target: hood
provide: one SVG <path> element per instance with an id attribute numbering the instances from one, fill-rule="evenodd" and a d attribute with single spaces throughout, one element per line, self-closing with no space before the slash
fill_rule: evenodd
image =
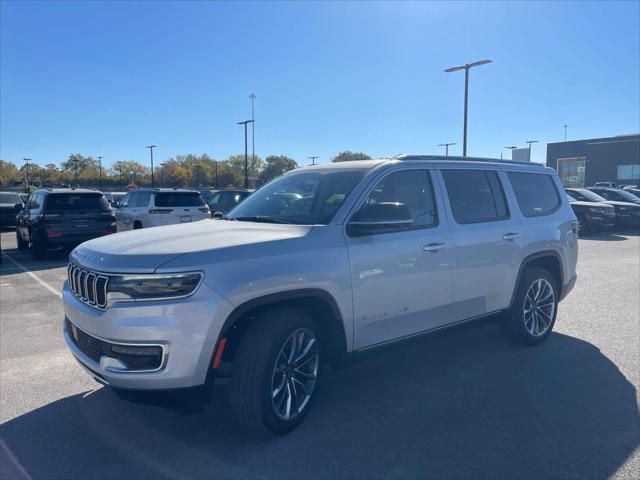
<path id="1" fill-rule="evenodd" d="M 94 270 L 115 273 L 122 272 L 151 273 L 164 264 L 180 256 L 193 253 L 204 252 L 245 245 L 293 239 L 305 236 L 313 227 L 309 226 L 216 220 L 203 220 L 197 222 L 142 229 L 105 236 L 83 243 L 72 252 L 70 257 L 79 264 Z"/>
<path id="2" fill-rule="evenodd" d="M 592 207 L 596 207 L 603 208 L 606 210 L 608 207 L 610 208 L 614 208 L 612 205 L 608 205 L 604 202 L 599 202 L 579 201 L 573 201 L 569 204 L 572 206 Z"/>
<path id="3" fill-rule="evenodd" d="M 600 203 L 604 203 L 609 205 L 621 207 L 623 206 L 625 207 L 630 206 L 640 208 L 640 205 L 637 204 L 633 202 L 627 202 L 619 201 L 607 200 Z"/>

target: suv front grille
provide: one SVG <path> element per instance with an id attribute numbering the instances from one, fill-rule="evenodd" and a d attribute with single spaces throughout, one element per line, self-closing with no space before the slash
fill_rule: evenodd
<path id="1" fill-rule="evenodd" d="M 103 275 L 98 274 L 85 269 L 71 262 L 68 267 L 68 277 L 70 289 L 76 297 L 88 305 L 102 309 L 106 308 L 107 296 L 107 291 L 108 277 Z"/>

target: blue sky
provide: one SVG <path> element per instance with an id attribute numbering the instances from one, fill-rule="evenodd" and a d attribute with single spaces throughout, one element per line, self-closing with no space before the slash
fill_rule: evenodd
<path id="1" fill-rule="evenodd" d="M 107 165 L 119 160 L 148 161 L 147 144 L 156 144 L 158 161 L 179 154 L 206 152 L 219 160 L 243 150 L 243 130 L 234 123 L 250 117 L 249 93 L 256 92 L 256 154 L 286 154 L 305 164 L 308 155 L 319 155 L 322 163 L 341 150 L 365 151 L 373 156 L 442 152 L 437 143 L 458 142 L 449 153 L 462 154 L 463 72 L 444 74 L 447 67 L 486 58 L 494 62 L 471 71 L 468 154 L 498 157 L 506 144 L 525 146 L 526 139 L 540 140 L 533 148 L 533 160 L 544 161 L 547 143 L 563 139 L 563 124 L 568 123 L 570 139 L 640 132 L 640 2 L 331 2 L 68 2 L 2 1 L 0 27 L 0 158 L 16 162 L 28 156 L 41 165 L 63 161 L 71 152 L 103 157 Z"/>

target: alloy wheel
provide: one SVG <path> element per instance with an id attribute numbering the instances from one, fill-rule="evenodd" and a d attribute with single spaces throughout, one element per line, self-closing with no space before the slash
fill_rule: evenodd
<path id="1" fill-rule="evenodd" d="M 534 281 L 530 286 L 525 297 L 523 315 L 525 326 L 529 334 L 535 337 L 540 337 L 546 334 L 552 324 L 555 312 L 556 304 L 555 292 L 550 282 L 547 279 L 541 278 Z"/>
<path id="2" fill-rule="evenodd" d="M 309 401 L 316 387 L 319 367 L 319 348 L 317 339 L 314 333 L 306 328 L 300 328 L 291 333 L 282 346 L 275 363 L 272 376 L 272 404 L 274 411 L 279 418 L 286 421 L 292 420 L 303 412 Z"/>

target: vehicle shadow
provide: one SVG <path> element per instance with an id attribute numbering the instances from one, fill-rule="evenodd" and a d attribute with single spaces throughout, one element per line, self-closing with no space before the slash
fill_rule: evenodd
<path id="1" fill-rule="evenodd" d="M 613 474 L 638 446 L 640 421 L 635 388 L 597 348 L 582 340 L 554 333 L 545 344 L 532 348 L 514 348 L 501 339 L 494 326 L 490 325 L 414 341 L 400 348 L 379 352 L 350 368 L 326 374 L 315 405 L 305 422 L 289 435 L 277 438 L 244 430 L 232 420 L 223 390 L 200 412 L 186 415 L 177 409 L 124 402 L 105 387 L 88 394 L 64 398 L 0 425 L 0 436 L 33 478 L 179 477 L 372 478 L 605 478 Z"/>
<path id="2" fill-rule="evenodd" d="M 609 232 L 597 232 L 599 233 L 582 234 L 578 235 L 580 240 L 587 240 L 610 241 L 625 241 L 628 239 L 622 235 L 626 235 L 626 233 L 620 232 L 613 233 Z"/>

